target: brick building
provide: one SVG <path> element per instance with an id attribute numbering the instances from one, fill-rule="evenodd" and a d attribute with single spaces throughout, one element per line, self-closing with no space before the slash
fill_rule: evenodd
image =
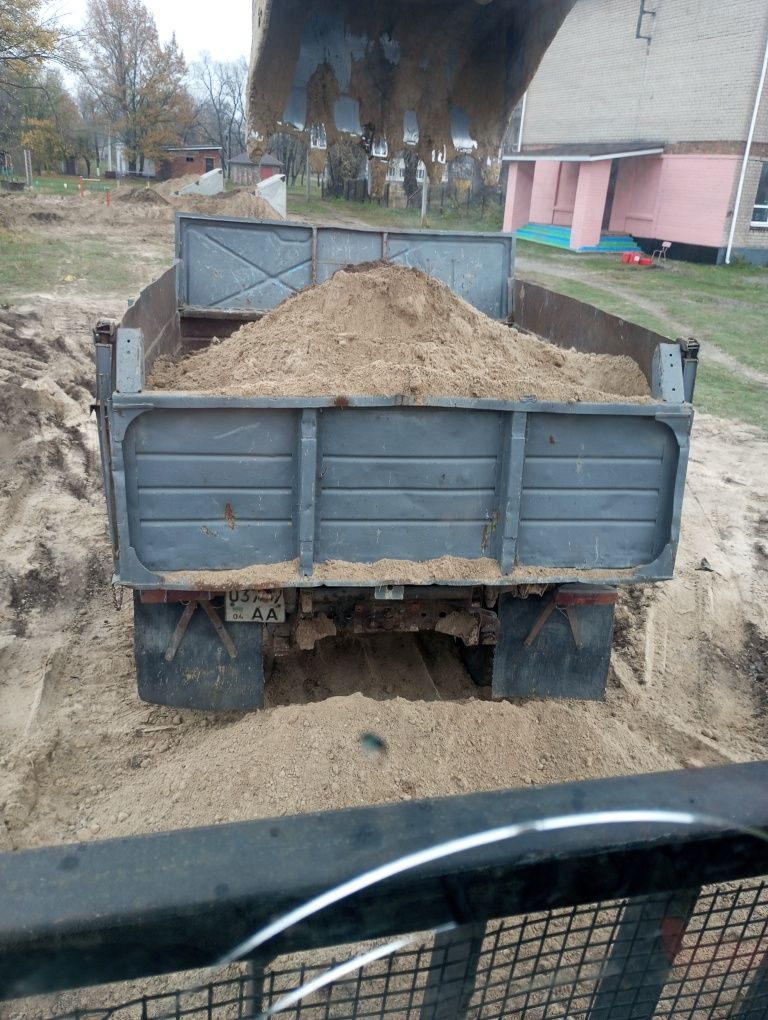
<path id="1" fill-rule="evenodd" d="M 222 148 L 209 146 L 189 146 L 187 147 L 176 147 L 167 149 L 168 156 L 160 165 L 158 177 L 164 180 L 181 177 L 190 174 L 201 175 L 216 169 L 222 169 Z"/>
<path id="2" fill-rule="evenodd" d="M 763 0 L 742 0 L 732 4 L 708 0 L 578 0 L 536 73 L 526 98 L 520 133 L 509 156 L 505 228 L 581 250 L 609 242 L 611 234 L 629 235 L 647 250 L 671 240 L 672 254 L 723 262 L 730 244 L 733 254 L 768 265 L 768 85 L 759 86 L 768 54 L 768 4 Z"/>

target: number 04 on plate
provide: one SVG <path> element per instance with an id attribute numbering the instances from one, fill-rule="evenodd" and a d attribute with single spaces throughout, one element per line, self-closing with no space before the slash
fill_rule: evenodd
<path id="1" fill-rule="evenodd" d="M 226 622 L 232 622 L 261 623 L 260 624 L 285 622 L 286 615 L 283 591 L 277 592 L 250 590 L 230 591 L 226 593 Z"/>

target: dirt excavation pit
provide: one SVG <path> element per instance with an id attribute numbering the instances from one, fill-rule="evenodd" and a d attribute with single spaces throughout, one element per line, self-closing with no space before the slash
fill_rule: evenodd
<path id="1" fill-rule="evenodd" d="M 320 396 L 395 395 L 490 398 L 517 400 L 532 398 L 545 401 L 642 402 L 650 397 L 648 384 L 638 365 L 630 357 L 586 354 L 556 347 L 488 318 L 442 283 L 414 268 L 378 263 L 337 272 L 329 281 L 294 295 L 259 321 L 246 324 L 231 337 L 181 361 L 158 359 L 149 383 L 154 388 L 252 396 Z"/>

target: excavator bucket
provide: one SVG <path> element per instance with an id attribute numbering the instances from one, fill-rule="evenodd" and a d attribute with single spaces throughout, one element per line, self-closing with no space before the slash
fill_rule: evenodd
<path id="1" fill-rule="evenodd" d="M 464 152 L 476 156 L 487 184 L 498 182 L 502 142 L 514 109 L 575 0 L 253 0 L 253 47 L 249 87 L 249 150 L 253 159 L 264 152 L 273 133 L 295 132 L 315 140 L 318 152 L 344 137 L 358 137 L 371 158 L 387 159 L 410 147 L 418 152 L 434 182 L 441 178 L 443 163 Z"/>

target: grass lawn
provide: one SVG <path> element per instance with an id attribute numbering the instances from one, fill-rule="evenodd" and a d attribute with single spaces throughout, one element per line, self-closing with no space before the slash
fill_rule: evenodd
<path id="1" fill-rule="evenodd" d="M 743 365 L 768 375 L 768 269 L 743 264 L 716 267 L 679 262 L 670 263 L 665 269 L 642 269 L 622 264 L 616 256 L 579 256 L 527 242 L 518 242 L 518 274 L 522 276 L 673 338 L 687 334 L 714 345 Z M 768 428 L 768 388 L 741 376 L 737 369 L 708 360 L 703 350 L 695 403 L 705 411 Z"/>
<path id="2" fill-rule="evenodd" d="M 421 227 L 420 209 L 413 208 L 405 209 L 389 208 L 374 201 L 362 203 L 333 198 L 322 198 L 320 189 L 313 185 L 309 204 L 306 197 L 306 190 L 298 185 L 288 191 L 288 213 L 290 218 L 300 219 L 308 216 L 313 219 L 345 219 L 373 227 L 401 229 L 417 229 Z M 480 207 L 452 206 L 446 201 L 443 213 L 434 208 L 426 220 L 426 230 L 500 231 L 502 226 L 503 210 L 497 203 L 488 202 L 484 215 Z"/>
<path id="3" fill-rule="evenodd" d="M 707 361 L 705 356 L 699 366 L 694 402 L 694 406 L 714 415 L 757 426 L 768 432 L 768 388 L 757 383 L 743 378 L 722 365 Z"/>
<path id="4" fill-rule="evenodd" d="M 0 229 L 0 302 L 29 293 L 31 289 L 41 292 L 51 291 L 62 286 L 87 287 L 99 292 L 133 292 L 147 275 L 147 263 L 137 264 L 135 260 L 115 257 L 115 245 L 107 238 L 69 241 L 56 237 L 47 238 L 38 234 Z"/>

